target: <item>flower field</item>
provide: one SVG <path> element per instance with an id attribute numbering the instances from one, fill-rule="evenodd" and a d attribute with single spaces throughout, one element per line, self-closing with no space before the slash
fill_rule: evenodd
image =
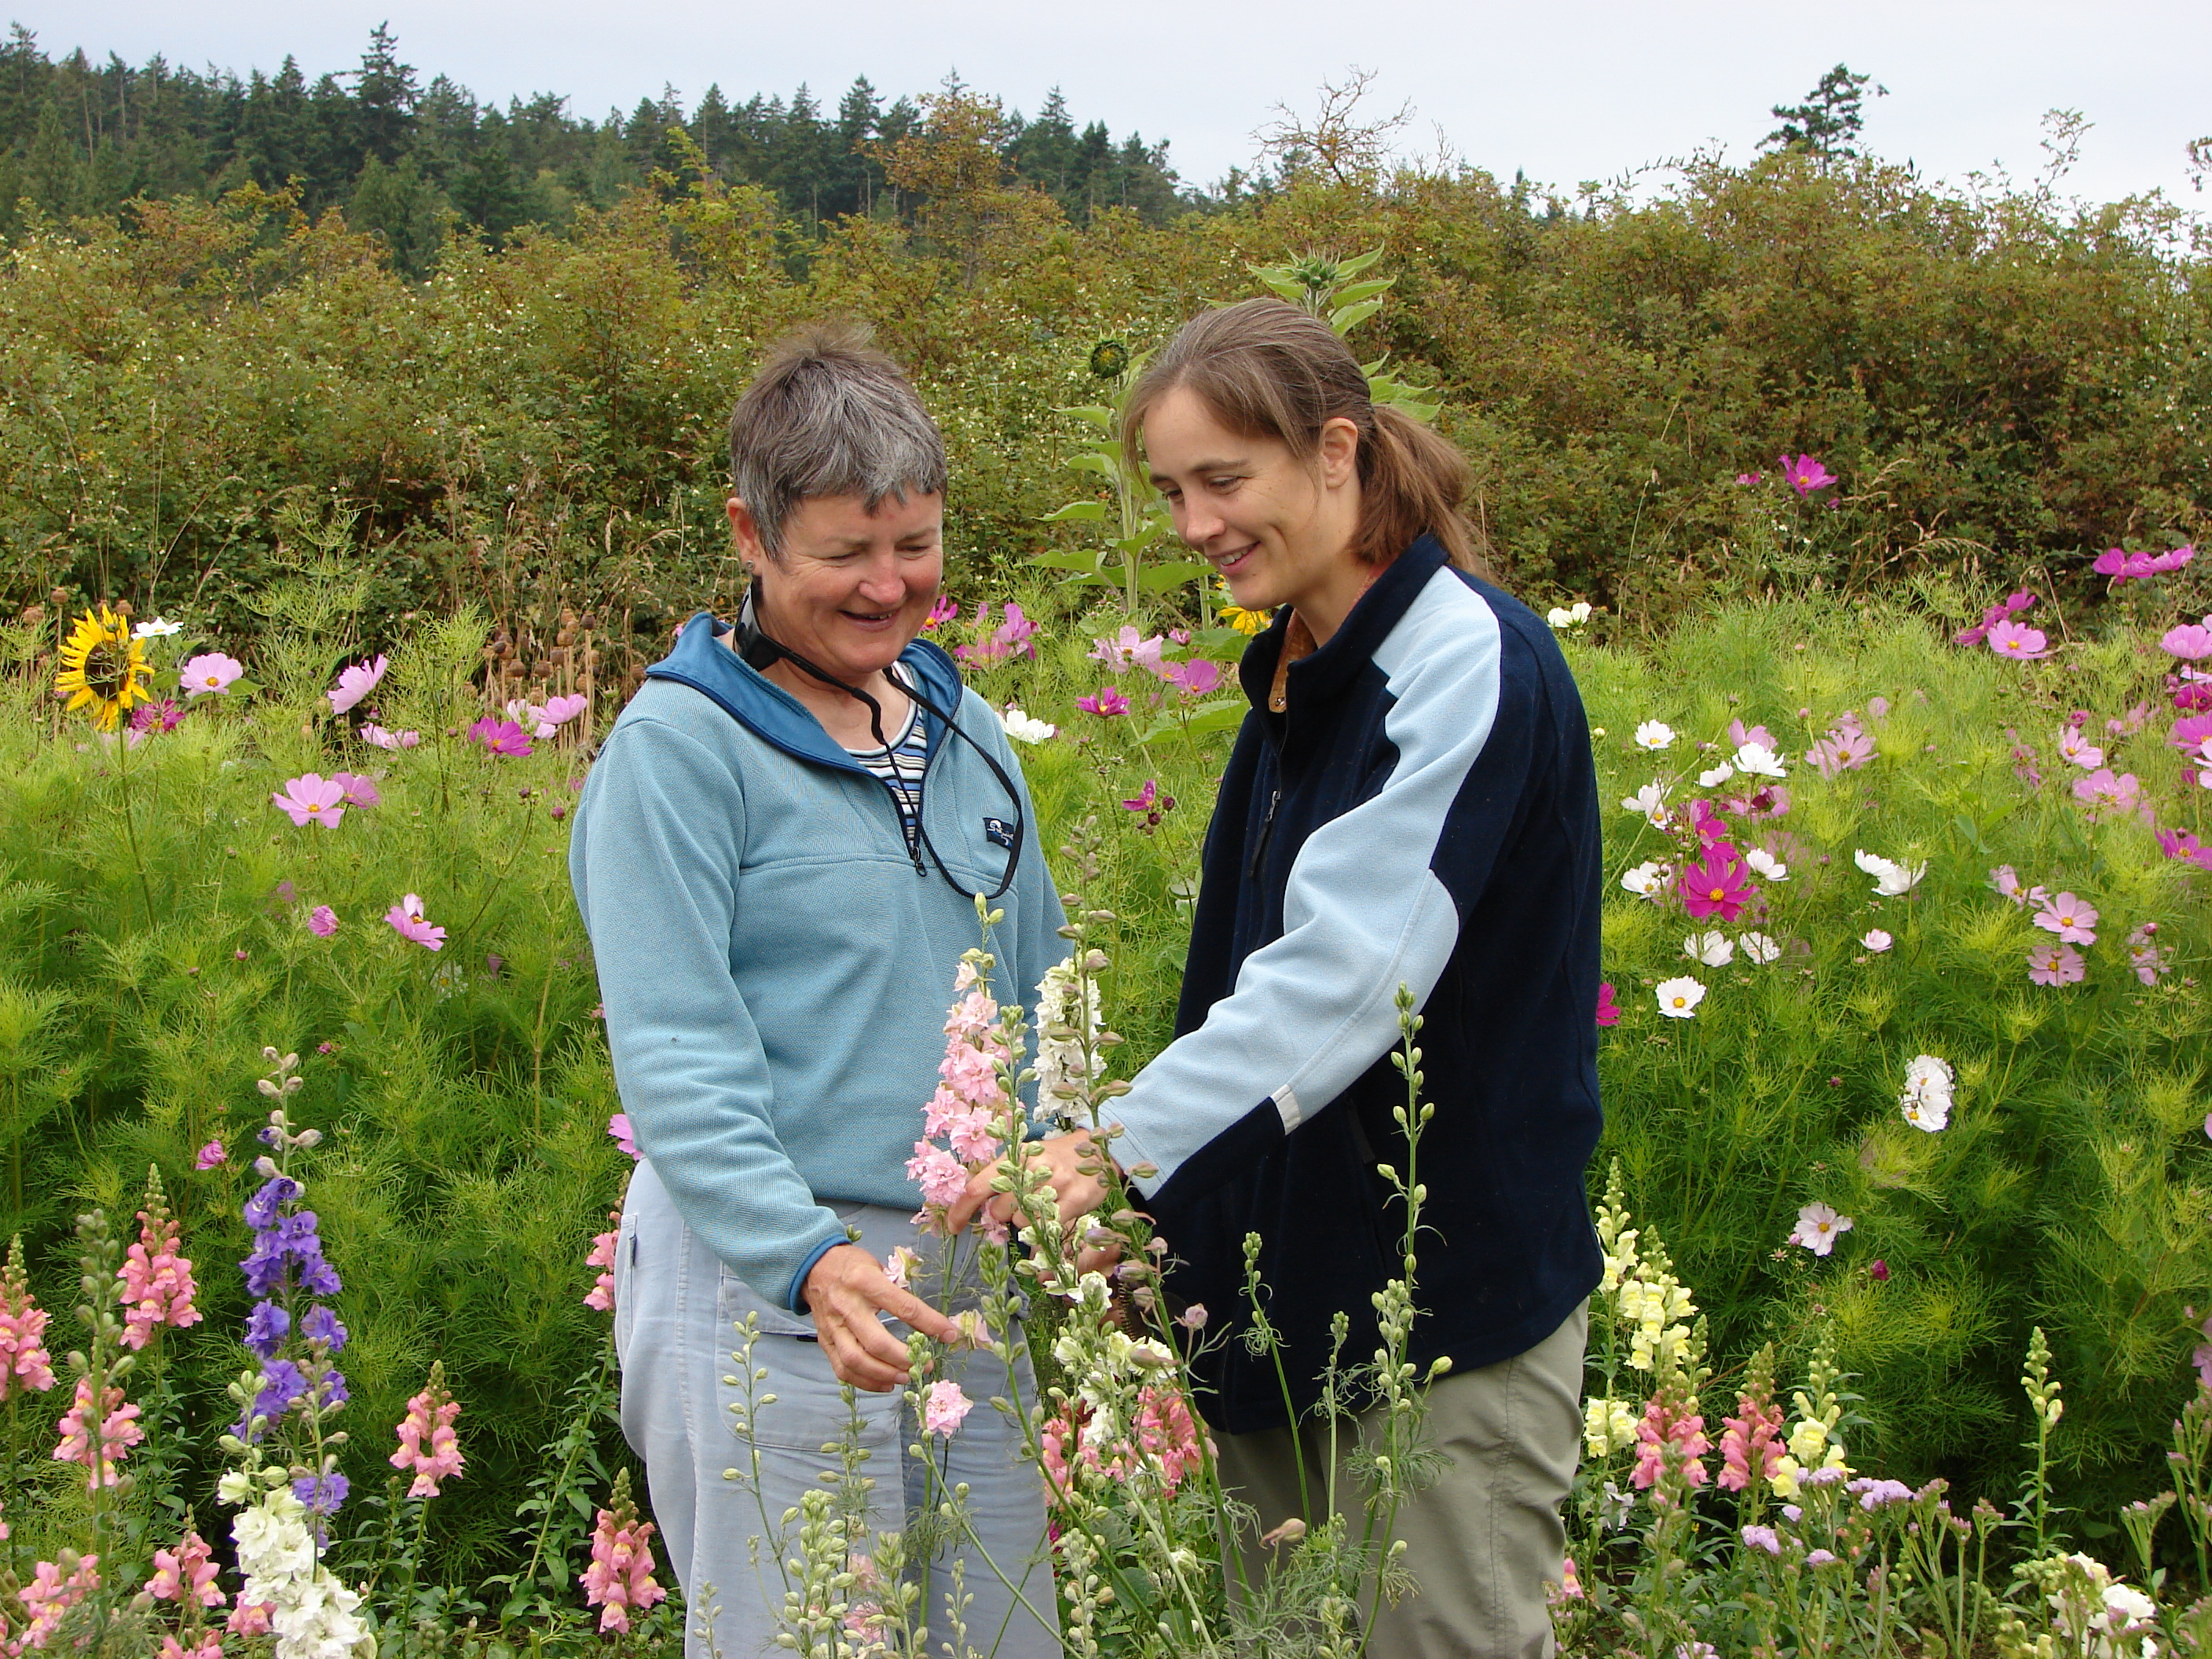
<path id="1" fill-rule="evenodd" d="M 1974 596 L 1940 578 L 1848 608 L 1811 599 L 1717 606 L 1652 639 L 1583 605 L 1552 611 L 1594 721 L 1608 830 L 1601 1058 L 1608 1129 L 1590 1181 L 1608 1272 L 1594 1310 L 1586 1450 L 1556 1614 L 1570 1651 L 2138 1652 L 2203 1640 L 2212 1473 L 2212 1032 L 2202 983 L 2212 960 L 2212 585 L 2179 550 L 2110 556 L 2101 608 L 2061 616 L 2050 595 Z M 466 609 L 365 639 L 366 586 L 298 521 L 299 574 L 270 591 L 257 644 L 75 601 L 0 632 L 0 1202 L 11 1248 L 0 1304 L 6 1641 L 185 1655 L 483 1650 L 672 1640 L 682 1616 L 612 1417 L 604 1223 L 629 1167 L 564 856 L 568 812 L 617 702 L 580 663 L 518 699 L 486 690 L 487 620 Z M 1237 613 L 1132 615 L 1112 587 L 974 588 L 957 570 L 933 632 L 1007 719 L 1064 884 L 1082 890 L 1082 977 L 1042 1018 L 1058 1098 L 1111 1115 L 1110 1086 L 1164 1042 L 1212 781 L 1234 726 Z M 1039 1340 L 1048 1398 L 1023 1401 L 1062 1506 L 1063 1622 L 1077 1652 L 1356 1651 L 1356 1605 L 1388 1571 L 1389 1474 L 1336 1527 L 1285 1535 L 1280 1604 L 1239 1613 L 1223 1596 L 1210 1463 L 1173 1366 L 1205 1325 L 1127 1328 L 1054 1238 L 1030 1237 L 1051 1315 L 1013 1319 L 1014 1257 L 986 1263 L 985 1346 Z M 1011 1087 L 1021 1020 L 943 965 L 963 1094 L 915 1104 L 919 1206 L 1017 1129 Z M 860 1589 L 817 1536 L 791 1593 L 803 1651 L 896 1650 L 930 1613 Z M 1784 523 L 1836 481 L 1804 455 L 1771 482 L 1744 475 L 1745 513 Z M 981 1401 L 942 1381 L 917 1390 L 916 1437 L 950 1437 Z"/>

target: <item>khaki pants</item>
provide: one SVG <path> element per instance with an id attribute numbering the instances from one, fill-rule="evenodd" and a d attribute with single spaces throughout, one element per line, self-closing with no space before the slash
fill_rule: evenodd
<path id="1" fill-rule="evenodd" d="M 1368 1650 L 1370 1659 L 1547 1659 L 1555 1650 L 1543 1584 L 1562 1579 L 1565 1543 L 1561 1509 L 1570 1493 L 1579 1448 L 1583 1351 L 1589 1320 L 1584 1303 L 1547 1340 L 1512 1359 L 1441 1380 L 1429 1389 L 1429 1436 L 1451 1464 L 1436 1484 L 1414 1493 L 1398 1512 L 1395 1533 L 1408 1545 L 1403 1561 L 1419 1584 L 1418 1593 L 1380 1611 Z M 1217 1437 L 1223 1483 L 1256 1508 L 1263 1531 L 1300 1512 L 1300 1486 L 1291 1432 L 1276 1429 Z M 1318 1505 L 1326 1489 L 1327 1435 L 1308 1425 L 1300 1434 L 1309 1491 Z M 1340 1508 L 1353 1512 L 1361 1488 L 1340 1470 L 1337 1487 Z M 1244 1539 L 1247 1572 L 1257 1578 L 1271 1553 Z"/>

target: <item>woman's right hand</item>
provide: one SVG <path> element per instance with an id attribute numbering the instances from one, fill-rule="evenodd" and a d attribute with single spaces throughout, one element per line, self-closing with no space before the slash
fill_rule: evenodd
<path id="1" fill-rule="evenodd" d="M 878 1314 L 886 1312 L 915 1330 L 949 1345 L 959 1340 L 959 1328 L 951 1319 L 890 1282 L 880 1261 L 860 1246 L 846 1243 L 826 1251 L 808 1273 L 802 1292 L 815 1319 L 818 1339 L 840 1381 L 866 1391 L 885 1394 L 910 1378 L 907 1346 L 884 1326 Z"/>

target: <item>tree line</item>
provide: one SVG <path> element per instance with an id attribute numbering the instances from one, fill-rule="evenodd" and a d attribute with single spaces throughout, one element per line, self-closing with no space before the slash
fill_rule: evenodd
<path id="1" fill-rule="evenodd" d="M 738 102 L 712 84 L 690 110 L 672 90 L 596 122 L 571 114 L 565 97 L 548 92 L 498 107 L 441 74 L 423 82 L 386 26 L 374 30 L 356 70 L 309 78 L 292 56 L 272 75 L 179 68 L 158 55 L 137 67 L 114 55 L 97 64 L 81 49 L 52 59 L 20 23 L 0 49 L 0 235 L 13 240 L 23 228 L 25 204 L 46 218 L 112 217 L 135 198 L 216 198 L 242 185 L 297 190 L 300 207 L 312 216 L 341 206 L 354 228 L 380 234 L 403 272 L 426 273 L 450 223 L 476 228 L 496 246 L 521 226 L 565 227 L 580 209 L 607 210 L 629 191 L 702 165 L 724 182 L 766 188 L 797 230 L 811 234 L 850 214 L 909 219 L 923 204 L 887 177 L 884 155 L 924 126 L 925 103 L 908 95 L 886 100 L 863 76 L 829 110 L 804 84 L 788 98 L 757 94 Z M 1033 117 L 994 112 L 989 141 L 1012 177 L 1054 200 L 1079 224 L 1103 207 L 1131 208 L 1149 223 L 1213 204 L 1206 193 L 1184 186 L 1169 160 L 1168 144 L 1133 132 L 1117 138 L 1101 120 L 1079 125 L 1056 88 Z"/>

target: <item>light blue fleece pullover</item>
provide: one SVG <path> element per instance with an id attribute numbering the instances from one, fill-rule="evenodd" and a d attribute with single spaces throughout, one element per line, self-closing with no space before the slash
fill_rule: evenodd
<path id="1" fill-rule="evenodd" d="M 974 904 L 945 882 L 926 849 L 918 872 L 889 787 L 860 766 L 798 702 L 745 664 L 720 639 L 727 627 L 701 612 L 618 717 L 592 769 L 573 823 L 569 869 L 592 945 L 617 1087 L 638 1143 L 692 1231 L 757 1293 L 799 1310 L 805 1273 L 845 1234 L 830 1201 L 919 1207 L 920 1193 L 904 1171 L 934 1087 L 959 957 L 980 939 Z M 1020 793 L 1018 822 L 1028 827 L 994 942 L 996 995 L 1032 1007 L 1041 975 L 1066 954 L 1062 909 L 1039 852 L 1033 811 L 1000 722 L 939 648 L 917 641 L 900 658 L 925 695 L 994 757 Z M 987 892 L 1005 876 L 1017 805 L 971 747 L 928 714 L 921 823 L 936 855 L 963 888 Z"/>

